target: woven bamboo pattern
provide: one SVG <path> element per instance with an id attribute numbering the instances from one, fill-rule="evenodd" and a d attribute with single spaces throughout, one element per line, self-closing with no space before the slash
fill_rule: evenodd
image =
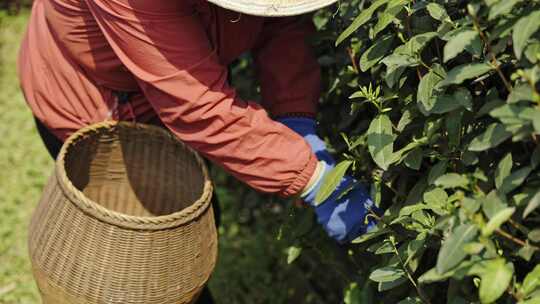
<path id="1" fill-rule="evenodd" d="M 205 164 L 197 154 L 164 129 L 153 126 L 123 122 L 103 122 L 82 129 L 71 136 L 65 143 L 56 161 L 56 165 L 30 223 L 29 248 L 34 276 L 45 304 L 166 303 L 194 303 L 212 272 L 217 259 L 217 237 L 213 212 L 210 206 L 212 187 Z"/>

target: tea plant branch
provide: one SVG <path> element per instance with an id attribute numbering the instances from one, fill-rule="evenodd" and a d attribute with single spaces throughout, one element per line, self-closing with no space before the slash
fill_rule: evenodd
<path id="1" fill-rule="evenodd" d="M 508 220 L 509 224 L 514 227 L 521 232 L 525 234 L 528 234 L 529 230 L 524 226 L 519 223 L 518 223 L 511 219 Z"/>
<path id="2" fill-rule="evenodd" d="M 495 56 L 495 55 L 492 50 L 491 45 L 485 34 L 482 30 L 480 26 L 479 21 L 476 15 L 477 14 L 470 14 L 471 18 L 472 18 L 474 27 L 484 44 L 485 44 L 488 54 L 491 55 L 491 63 L 493 67 L 494 67 L 509 93 L 512 92 L 512 87 L 511 85 L 504 75 L 504 74 L 501 69 L 498 61 Z"/>
<path id="3" fill-rule="evenodd" d="M 430 300 L 426 297 L 424 292 L 423 291 L 417 283 L 412 276 L 412 275 L 408 268 L 403 261 L 403 260 L 400 255 L 395 243 L 395 240 L 392 236 L 390 239 L 394 253 L 395 253 L 397 258 L 398 258 L 399 262 L 406 274 L 408 279 L 415 288 L 420 298 L 424 303 L 431 304 Z"/>
<path id="4" fill-rule="evenodd" d="M 533 245 L 529 244 L 526 242 L 513 236 L 510 234 L 499 228 L 500 229 L 496 229 L 495 231 L 498 235 L 519 245 L 523 247 L 528 246 L 535 250 L 540 250 L 540 247 Z"/>

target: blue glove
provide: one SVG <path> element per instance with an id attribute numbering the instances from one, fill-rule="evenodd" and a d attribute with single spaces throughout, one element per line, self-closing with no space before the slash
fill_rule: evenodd
<path id="1" fill-rule="evenodd" d="M 353 240 L 362 234 L 369 231 L 375 227 L 376 223 L 372 217 L 368 217 L 366 223 L 366 217 L 370 209 L 377 211 L 375 206 L 363 186 L 350 176 L 345 176 L 331 195 L 323 202 L 315 207 L 315 197 L 320 188 L 325 177 L 332 169 L 335 165 L 335 161 L 331 155 L 327 150 L 324 141 L 316 135 L 316 124 L 315 120 L 307 118 L 283 118 L 278 120 L 303 137 L 308 143 L 318 158 L 324 165 L 324 169 L 315 183 L 302 197 L 305 202 L 314 207 L 318 222 L 323 226 L 329 236 L 341 243 L 345 243 Z M 341 194 L 346 190 L 350 190 L 344 195 Z"/>
<path id="2" fill-rule="evenodd" d="M 331 154 L 327 150 L 325 142 L 316 134 L 316 121 L 310 118 L 290 117 L 285 118 L 281 118 L 276 120 L 285 125 L 297 133 L 305 139 L 311 147 L 316 156 L 317 156 L 318 160 L 323 161 L 328 165 L 334 167 L 335 165 L 335 161 Z"/>

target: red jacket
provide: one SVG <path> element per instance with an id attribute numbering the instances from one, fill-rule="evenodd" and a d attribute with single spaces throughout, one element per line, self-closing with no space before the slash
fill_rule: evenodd
<path id="1" fill-rule="evenodd" d="M 270 119 L 267 113 L 278 116 L 289 113 L 314 113 L 320 92 L 320 74 L 318 65 L 305 42 L 306 36 L 313 31 L 311 22 L 301 21 L 307 18 L 266 18 L 243 15 L 217 7 L 203 0 L 35 0 L 26 36 L 20 52 L 19 67 L 22 88 L 27 101 L 35 115 L 62 140 L 83 126 L 104 120 L 115 104 L 114 90 L 135 92 L 131 103 L 138 121 L 146 122 L 157 116 L 175 135 L 202 154 L 254 188 L 261 191 L 286 196 L 294 195 L 304 188 L 314 171 L 317 160 L 304 140 L 283 125 Z M 258 104 L 240 99 L 227 82 L 227 65 L 245 51 L 252 51 L 260 83 L 264 109 Z M 121 107 L 118 119 L 128 119 L 126 107 Z"/>

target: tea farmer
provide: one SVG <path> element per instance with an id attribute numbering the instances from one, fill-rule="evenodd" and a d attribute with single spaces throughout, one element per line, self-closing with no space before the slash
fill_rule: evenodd
<path id="1" fill-rule="evenodd" d="M 38 128 L 51 154 L 55 157 L 63 140 L 82 127 L 108 118 L 162 124 L 181 140 L 204 156 L 256 190 L 285 197 L 300 197 L 315 210 L 318 220 L 330 236 L 340 242 L 351 240 L 365 232 L 373 223 L 365 224 L 365 216 L 372 204 L 364 189 L 350 176 L 345 176 L 337 190 L 322 204 L 315 208 L 315 197 L 323 179 L 336 163 L 316 133 L 316 114 L 320 91 L 320 71 L 316 60 L 305 40 L 314 30 L 309 18 L 293 17 L 336 2 L 336 0 L 162 0 L 35 0 L 27 32 L 20 51 L 19 66 L 21 86 L 28 104 L 35 115 Z M 246 50 L 252 53 L 261 86 L 262 105 L 240 99 L 228 82 L 227 66 Z M 353 189 L 342 196 L 342 191 L 354 184 Z"/>

